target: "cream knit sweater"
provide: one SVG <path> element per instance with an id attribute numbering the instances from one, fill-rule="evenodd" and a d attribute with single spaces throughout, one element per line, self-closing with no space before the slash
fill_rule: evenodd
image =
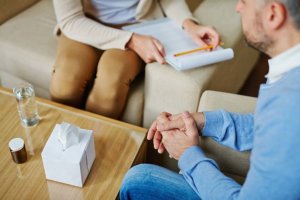
<path id="1" fill-rule="evenodd" d="M 58 23 L 55 30 L 55 34 L 60 30 L 68 37 L 72 39 L 92 46 L 96 48 L 104 50 L 113 48 L 124 49 L 127 42 L 131 39 L 132 33 L 114 28 L 109 27 L 87 17 L 85 14 L 93 15 L 96 11 L 89 6 L 89 0 L 53 0 L 56 15 Z M 140 0 L 136 10 L 136 17 L 137 21 L 142 21 L 160 18 L 166 16 L 178 22 L 178 24 L 182 25 L 183 21 L 188 18 L 195 20 L 189 10 L 187 5 L 184 0 Z"/>

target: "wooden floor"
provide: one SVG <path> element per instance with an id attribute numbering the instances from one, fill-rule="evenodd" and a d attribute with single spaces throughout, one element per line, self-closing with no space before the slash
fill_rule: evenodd
<path id="1" fill-rule="evenodd" d="M 269 57 L 267 55 L 263 54 L 261 54 L 260 57 L 251 73 L 246 81 L 244 85 L 240 91 L 239 94 L 249 96 L 257 97 L 260 84 L 265 83 L 266 81 L 265 75 L 268 73 L 268 61 Z"/>

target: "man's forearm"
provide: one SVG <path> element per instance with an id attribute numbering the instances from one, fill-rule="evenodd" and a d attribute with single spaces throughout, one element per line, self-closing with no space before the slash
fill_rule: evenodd
<path id="1" fill-rule="evenodd" d="M 209 111 L 203 113 L 205 119 L 203 120 L 204 124 L 202 131 L 202 136 L 210 137 L 220 143 L 237 150 L 242 151 L 251 149 L 253 144 L 253 133 L 254 135 L 253 126 L 254 128 L 253 114 L 244 114 L 234 113 L 228 112 L 224 110 L 218 110 L 216 111 Z"/>

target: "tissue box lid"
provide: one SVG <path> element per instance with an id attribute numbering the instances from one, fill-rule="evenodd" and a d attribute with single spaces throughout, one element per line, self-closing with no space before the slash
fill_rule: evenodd
<path id="1" fill-rule="evenodd" d="M 56 125 L 51 134 L 42 152 L 42 155 L 43 159 L 50 159 L 54 161 L 61 162 L 76 163 L 80 163 L 81 159 L 82 161 L 82 156 L 85 155 L 85 152 L 89 142 L 93 136 L 92 134 L 92 130 L 80 129 L 79 130 L 80 136 L 80 140 L 78 144 L 70 146 L 65 150 L 63 152 L 63 148 L 62 145 L 58 139 L 58 135 L 59 127 L 60 126 Z"/>

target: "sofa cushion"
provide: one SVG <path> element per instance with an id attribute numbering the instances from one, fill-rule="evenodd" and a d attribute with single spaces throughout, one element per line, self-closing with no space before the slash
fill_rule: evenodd
<path id="1" fill-rule="evenodd" d="M 0 24 L 4 23 L 4 22 L 22 11 L 38 1 L 40 0 L 0 0 Z"/>
<path id="2" fill-rule="evenodd" d="M 246 96 L 228 93 L 207 90 L 202 94 L 198 112 L 199 111 L 207 111 L 219 109 L 224 109 L 231 112 L 248 113 L 254 113 L 254 111 L 256 104 L 257 98 Z"/>
<path id="3" fill-rule="evenodd" d="M 53 62 L 54 62 L 56 47 L 56 40 L 53 32 L 56 22 L 52 2 L 51 0 L 44 0 L 37 3 L 23 12 L 12 18 L 1 25 L 0 30 L 0 71 L 2 71 L 29 82 L 38 87 L 48 89 L 50 81 Z"/>

